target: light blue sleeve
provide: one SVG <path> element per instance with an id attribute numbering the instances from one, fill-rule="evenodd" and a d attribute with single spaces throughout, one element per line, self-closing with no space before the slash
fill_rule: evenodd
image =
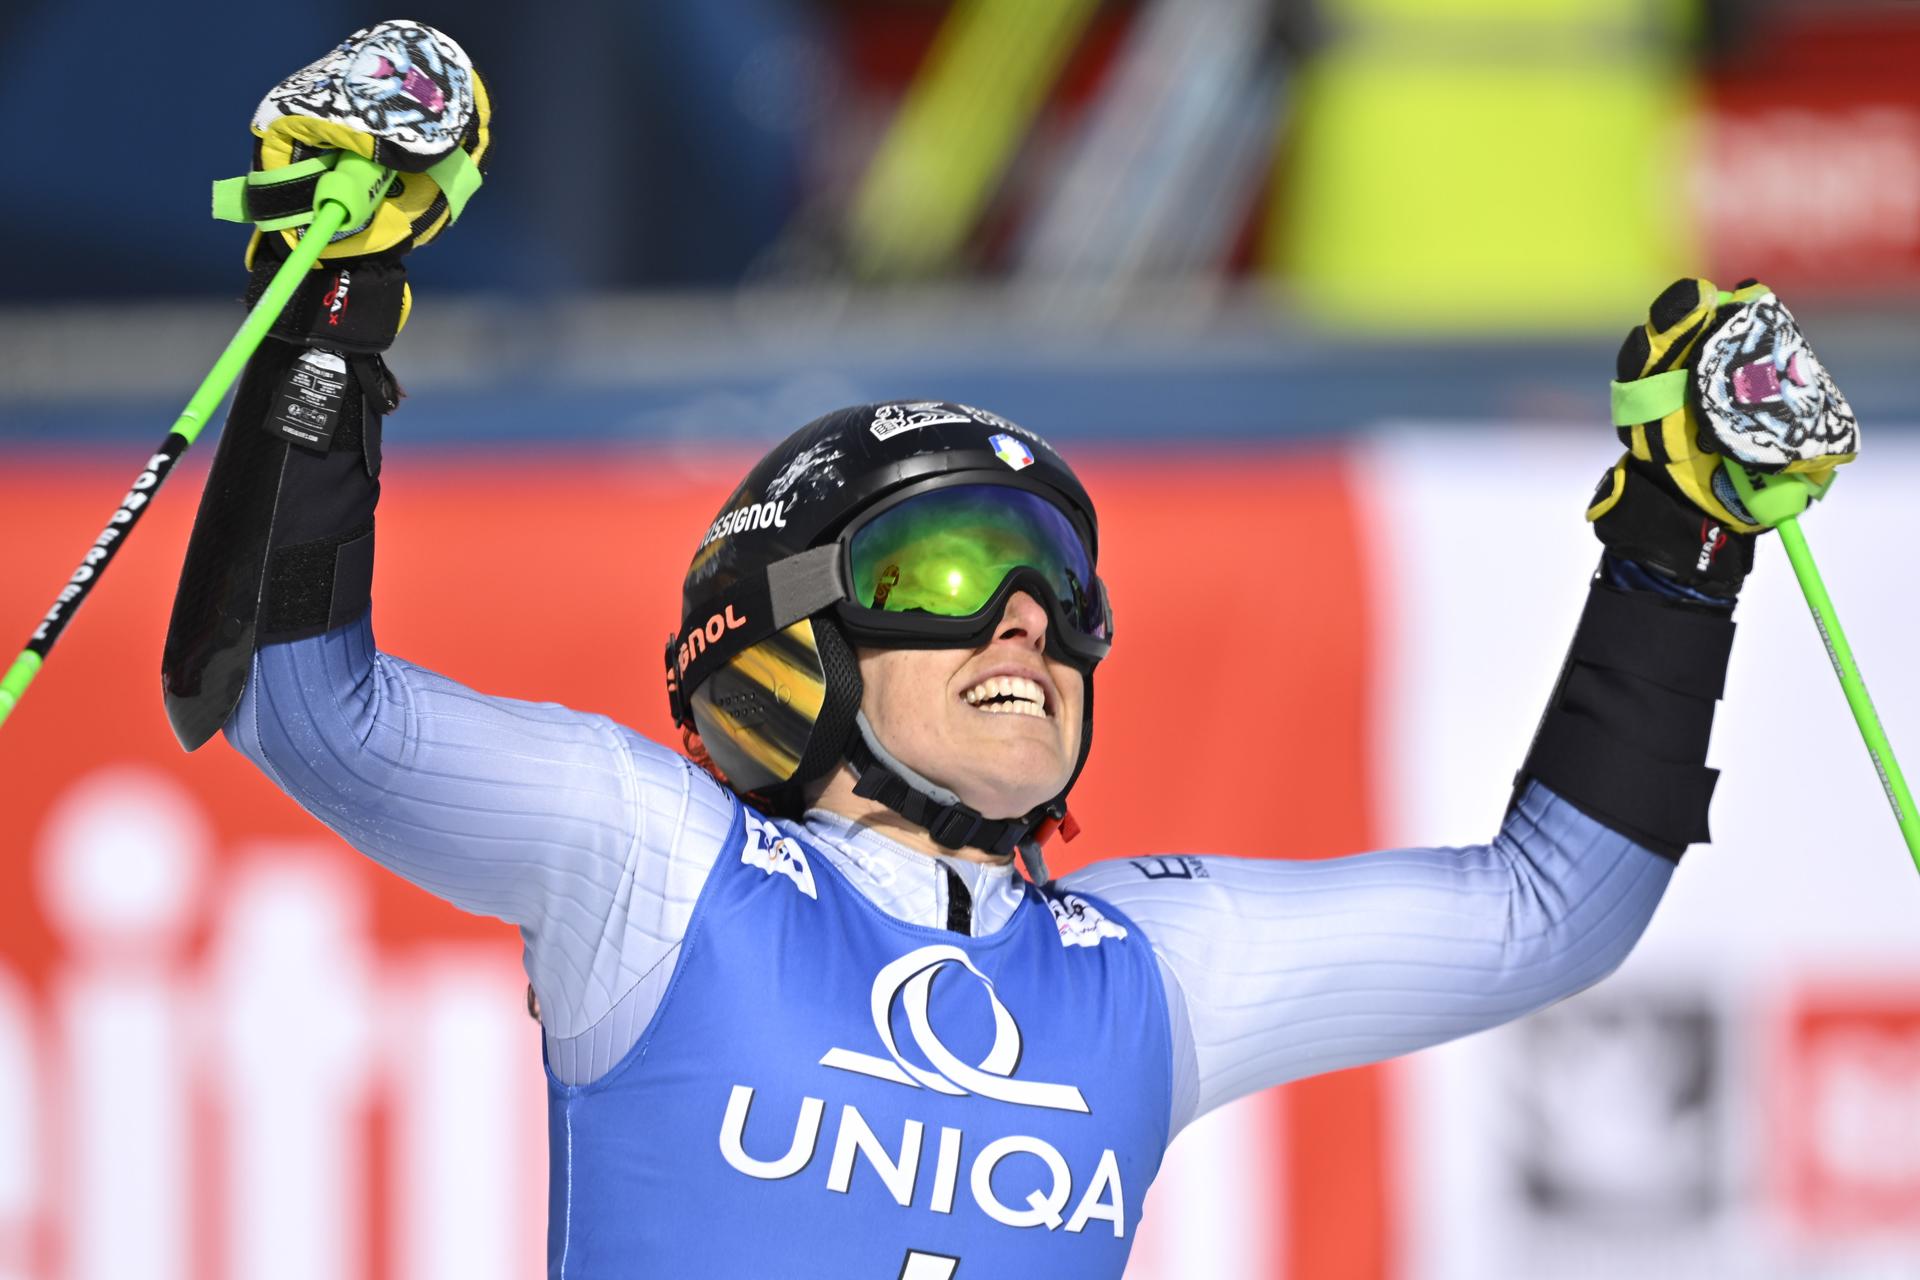
<path id="1" fill-rule="evenodd" d="M 699 890 L 734 820 L 738 802 L 690 762 L 606 718 L 555 705 L 488 697 L 376 649 L 368 619 L 318 637 L 261 649 L 241 701 L 226 726 L 226 737 L 288 795 L 363 854 L 455 906 L 519 925 L 527 970 L 541 1005 L 550 1063 L 564 1082 L 579 1083 L 600 1076 L 634 1043 L 659 1002 Z"/>
<path id="2" fill-rule="evenodd" d="M 1133 919 L 1159 956 L 1174 1013 L 1175 1128 L 1227 1101 L 1283 1082 L 1403 1054 L 1507 1022 L 1580 991 L 1617 968 L 1644 931 L 1671 876 L 1674 864 L 1618 835 L 1535 782 L 1528 786 L 1490 845 L 1403 849 L 1312 862 L 1176 855 L 1098 863 L 1063 879 L 1063 886 L 1104 898 Z"/>

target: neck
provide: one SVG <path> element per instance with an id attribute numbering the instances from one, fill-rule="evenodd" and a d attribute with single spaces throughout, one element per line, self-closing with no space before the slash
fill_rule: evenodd
<path id="1" fill-rule="evenodd" d="M 825 810 L 879 834 L 899 845 L 928 856 L 991 864 L 1002 864 L 1012 861 L 973 847 L 954 849 L 939 845 L 925 828 L 914 824 L 877 801 L 854 794 L 855 778 L 850 768 L 842 763 L 829 778 L 824 789 L 811 807 Z"/>

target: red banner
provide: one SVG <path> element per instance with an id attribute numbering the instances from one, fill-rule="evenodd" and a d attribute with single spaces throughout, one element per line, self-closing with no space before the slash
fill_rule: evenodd
<path id="1" fill-rule="evenodd" d="M 185 756 L 167 729 L 157 683 L 160 642 L 202 471 L 179 474 L 0 734 L 0 940 L 0 1272 L 33 1277 L 527 1275 L 541 1266 L 546 1199 L 539 1035 L 524 1013 L 517 938 L 498 922 L 463 916 L 350 852 L 220 741 Z M 1106 458 L 1085 468 L 1103 512 L 1103 567 L 1117 604 L 1117 647 L 1099 675 L 1099 738 L 1075 807 L 1087 833 L 1052 852 L 1056 873 L 1096 858 L 1178 850 L 1272 856 L 1342 855 L 1370 845 L 1367 582 L 1344 465 L 1336 458 L 1183 453 L 1180 459 Z M 669 741 L 659 659 L 692 547 L 747 459 L 616 457 L 562 463 L 399 454 L 389 461 L 375 600 L 381 646 L 486 691 L 602 711 Z M 1358 1071 L 1287 1090 L 1279 1133 L 1240 1135 L 1265 1149 L 1287 1204 L 1247 1228 L 1289 1275 L 1373 1280 L 1388 1270 L 1377 1075 Z M 89 460 L 13 461 L 0 488 L 0 596 L 22 640 L 124 487 L 126 466 Z M 403 1041 L 423 1056 L 396 1062 L 386 1046 Z"/>
<path id="2" fill-rule="evenodd" d="M 1725 287 L 1742 277 L 1760 277 L 1789 295 L 1897 293 L 1920 285 L 1920 79 L 1911 71 L 1920 57 L 1920 16 L 1899 5 L 1831 11 L 1825 5 L 1765 12 L 1735 55 L 1710 74 L 1696 177 L 1712 271 Z"/>

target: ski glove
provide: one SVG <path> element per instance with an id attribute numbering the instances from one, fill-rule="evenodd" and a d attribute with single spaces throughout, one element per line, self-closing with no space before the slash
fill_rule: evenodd
<path id="1" fill-rule="evenodd" d="M 277 85 L 255 113 L 255 173 L 215 186 L 215 213 L 256 225 L 247 256 L 251 307 L 312 218 L 318 183 L 348 152 L 372 163 L 384 191 L 363 224 L 341 229 L 251 357 L 236 389 L 189 542 L 161 663 L 168 717 L 184 747 L 196 750 L 228 720 L 243 691 L 258 647 L 337 629 L 370 608 L 383 420 L 400 393 L 381 356 L 403 324 L 410 302 L 402 256 L 439 233 L 473 190 L 488 149 L 489 105 L 484 88 L 457 44 L 441 33 L 411 22 L 386 22 L 356 32 L 331 53 Z"/>
<path id="2" fill-rule="evenodd" d="M 326 259 L 402 254 L 433 239 L 460 212 L 479 182 L 490 151 L 490 101 L 482 80 L 459 45 L 442 32 L 418 23 L 398 19 L 359 29 L 328 54 L 283 80 L 267 94 L 253 116 L 254 173 L 215 185 L 215 216 L 258 225 L 247 259 L 251 268 L 263 234 L 291 247 L 312 215 L 315 183 L 340 152 L 351 152 L 396 172 L 366 223 L 339 231 L 321 256 Z"/>
<path id="3" fill-rule="evenodd" d="M 1708 280 L 1691 278 L 1674 282 L 1651 304 L 1647 322 L 1630 331 L 1619 352 L 1614 393 L 1616 429 L 1627 450 L 1602 480 L 1586 513 L 1601 540 L 1617 553 L 1711 597 L 1732 600 L 1753 563 L 1753 537 L 1764 529 L 1742 505 L 1721 463 L 1729 457 L 1755 472 L 1799 472 L 1829 484 L 1835 468 L 1858 454 L 1858 428 L 1850 409 L 1785 308 L 1767 287 L 1751 280 L 1724 294 Z"/>
<path id="4" fill-rule="evenodd" d="M 215 185 L 215 215 L 256 224 L 245 258 L 250 272 L 247 306 L 258 299 L 312 217 L 317 183 L 341 154 L 353 153 L 391 171 L 384 195 L 363 223 L 337 232 L 314 269 L 279 316 L 271 333 L 285 342 L 347 354 L 376 354 L 387 349 L 408 318 L 412 299 L 400 257 L 437 236 L 477 187 L 490 150 L 490 101 L 483 82 L 458 44 L 442 32 L 411 21 L 390 21 L 357 30 L 327 55 L 283 80 L 265 96 L 253 118 L 255 171 Z M 396 400 L 390 385 L 375 400 L 386 411 Z M 382 376 L 361 379 L 370 389 L 390 380 Z"/>

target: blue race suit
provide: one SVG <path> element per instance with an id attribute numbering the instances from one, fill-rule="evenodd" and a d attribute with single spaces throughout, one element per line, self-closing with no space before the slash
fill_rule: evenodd
<path id="1" fill-rule="evenodd" d="M 768 824 L 681 757 L 598 715 L 485 696 L 377 650 L 367 618 L 318 637 L 262 648 L 226 733 L 273 781 L 359 850 L 453 904 L 518 925 L 542 1015 L 553 1112 L 553 1276 L 943 1276 L 941 1258 L 982 1259 L 957 1275 L 1119 1276 L 1164 1144 L 1196 1116 L 1244 1094 L 1312 1074 L 1394 1056 L 1508 1021 L 1585 988 L 1621 963 L 1651 917 L 1674 866 L 1530 783 L 1487 845 L 1393 850 L 1312 862 L 1173 855 L 1097 863 L 1041 890 L 1007 868 L 919 854 L 828 812 Z M 961 888 L 971 901 L 964 933 L 941 929 Z M 1038 1104 L 1074 1091 L 1088 1110 Z"/>

